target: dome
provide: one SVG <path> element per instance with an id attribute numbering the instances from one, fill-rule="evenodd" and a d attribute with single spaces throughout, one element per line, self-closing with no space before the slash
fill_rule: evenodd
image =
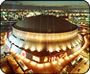
<path id="1" fill-rule="evenodd" d="M 58 17 L 50 15 L 37 15 L 39 16 L 35 16 L 27 18 L 19 22 L 14 25 L 14 28 L 24 31 L 32 32 L 39 33 L 61 33 L 71 31 L 76 29 L 77 27 L 77 26 L 72 24 L 66 20 L 62 17 Z"/>
<path id="2" fill-rule="evenodd" d="M 73 47 L 73 43 L 75 45 L 79 44 L 78 43 L 81 39 L 80 35 L 78 35 L 78 30 L 76 25 L 72 24 L 66 20 L 62 17 L 58 17 L 50 15 L 37 15 L 39 16 L 34 16 L 27 18 L 26 18 L 23 20 L 13 25 L 13 31 L 11 37 L 12 38 L 16 40 L 14 40 L 10 39 L 12 43 L 13 43 L 22 50 L 25 50 L 27 52 L 40 57 L 46 56 L 53 55 L 59 52 L 60 50 L 61 54 L 63 52 L 69 52 L 71 51 L 68 49 L 73 49 L 70 47 Z M 73 52 L 72 50 L 71 54 Z M 69 54 L 71 53 L 67 53 Z"/>

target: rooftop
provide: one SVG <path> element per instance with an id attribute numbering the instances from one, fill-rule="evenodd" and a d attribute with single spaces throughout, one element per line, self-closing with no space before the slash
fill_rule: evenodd
<path id="1" fill-rule="evenodd" d="M 26 18 L 23 20 L 15 24 L 14 27 L 17 29 L 30 32 L 41 33 L 59 33 L 68 32 L 76 29 L 78 27 L 76 25 L 72 24 L 66 20 L 62 17 L 58 17 L 50 15 L 38 15 L 40 16 L 35 16 L 27 18 Z"/>

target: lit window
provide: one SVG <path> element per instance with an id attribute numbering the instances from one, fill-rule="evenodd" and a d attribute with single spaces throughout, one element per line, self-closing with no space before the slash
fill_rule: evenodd
<path id="1" fill-rule="evenodd" d="M 40 62 L 40 58 L 35 56 L 33 56 L 33 60 Z"/>

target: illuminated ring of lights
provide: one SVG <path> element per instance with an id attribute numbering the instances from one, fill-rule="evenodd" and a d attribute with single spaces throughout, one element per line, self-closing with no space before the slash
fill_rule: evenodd
<path id="1" fill-rule="evenodd" d="M 79 51 L 74 53 L 75 53 L 67 57 L 69 57 L 69 59 L 66 60 L 69 61 L 75 58 L 77 55 L 79 55 L 82 50 L 86 49 L 89 44 L 89 41 L 87 39 L 86 36 L 84 36 L 84 41 L 85 41 L 85 43 Z M 24 59 L 27 60 L 27 62 L 30 62 L 31 65 L 39 68 L 40 67 L 40 68 L 43 68 L 43 66 L 47 67 L 47 66 L 50 66 L 51 63 L 49 62 L 49 64 L 46 63 L 43 63 L 43 64 L 38 64 L 38 63 L 36 63 L 30 60 Z M 64 62 L 64 59 L 62 61 L 60 65 L 62 65 L 62 63 Z M 53 64 L 58 64 L 56 62 L 53 62 Z M 39 66 L 34 65 L 34 64 L 38 64 Z M 17 56 L 21 58 L 20 56 Z M 13 54 L 14 52 L 12 52 Z M 44 65 L 42 66 L 42 65 Z M 58 62 L 58 61 L 57 61 Z M 60 63 L 60 62 L 59 62 Z M 33 63 L 33 64 L 32 64 Z M 47 65 L 46 64 L 47 64 Z M 41 67 L 40 66 L 41 66 Z"/>

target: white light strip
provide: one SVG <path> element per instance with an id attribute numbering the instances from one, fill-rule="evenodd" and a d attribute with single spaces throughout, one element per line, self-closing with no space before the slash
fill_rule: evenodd
<path id="1" fill-rule="evenodd" d="M 28 41 L 21 41 L 20 39 L 16 38 L 15 38 L 11 35 L 10 38 L 11 41 L 13 43 L 16 45 L 25 49 L 30 49 L 30 51 L 35 51 L 35 50 L 39 52 L 41 52 L 43 50 L 44 46 L 44 44 L 40 45 L 42 44 L 37 44 L 36 46 L 36 43 L 34 47 L 34 43 L 32 46 L 32 43 Z M 55 44 L 55 47 L 52 43 L 50 46 L 48 44 L 47 51 L 51 52 L 55 51 L 60 52 L 61 48 L 63 51 L 66 51 L 67 47 L 70 49 L 71 49 L 71 44 L 72 42 L 72 46 L 74 46 L 74 47 L 78 44 L 79 44 L 75 39 L 73 42 L 72 40 L 70 44 L 70 41 L 65 43 L 60 43 L 60 45 L 57 44 L 59 43 Z M 11 40 L 13 37 L 14 39 L 12 40 Z M 81 36 L 79 35 L 78 35 L 79 37 Z M 80 40 L 79 39 L 79 41 L 80 41 Z"/>
<path id="2" fill-rule="evenodd" d="M 39 41 L 59 41 L 57 40 L 61 41 L 69 39 L 71 39 L 76 36 L 77 36 L 78 32 L 78 29 L 68 32 L 62 33 L 46 33 L 48 34 L 44 33 L 39 33 L 27 32 L 23 31 L 13 28 L 13 32 L 16 36 L 21 38 L 22 39 L 28 40 Z M 37 38 L 37 39 L 36 40 L 36 38 Z"/>

